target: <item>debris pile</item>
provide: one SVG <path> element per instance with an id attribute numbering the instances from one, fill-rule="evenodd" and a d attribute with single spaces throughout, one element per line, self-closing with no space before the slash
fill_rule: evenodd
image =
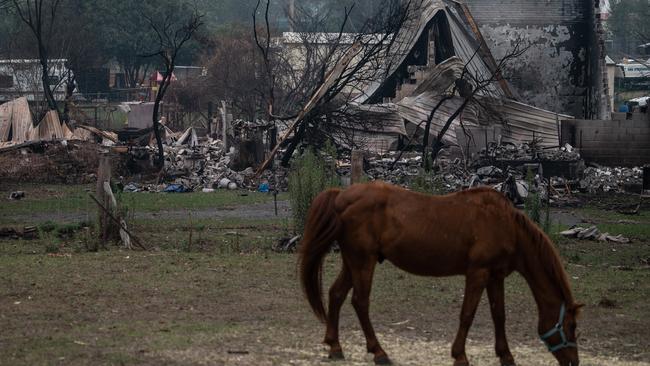
<path id="1" fill-rule="evenodd" d="M 423 175 L 422 162 L 422 156 L 418 153 L 407 153 L 391 152 L 382 156 L 370 157 L 366 160 L 367 164 L 366 174 L 370 180 L 380 180 L 398 185 L 406 186 L 410 186 L 414 180 Z M 457 159 L 439 158 L 435 168 L 436 173 L 435 177 L 436 183 L 440 188 L 450 192 L 461 189 L 469 184 L 473 175 L 471 171 L 466 168 L 461 159 Z M 349 163 L 346 162 L 338 165 L 344 169 L 339 169 L 339 174 L 346 175 L 349 173 Z"/>
<path id="2" fill-rule="evenodd" d="M 380 180 L 399 185 L 404 185 L 408 184 L 410 178 L 418 175 L 421 168 L 421 156 L 414 156 L 411 154 L 402 157 L 395 162 L 398 156 L 397 153 L 392 152 L 382 157 L 370 157 L 367 160 L 369 166 L 366 172 L 371 180 Z"/>
<path id="3" fill-rule="evenodd" d="M 583 240 L 588 240 L 603 241 L 621 243 L 630 243 L 630 239 L 622 236 L 622 235 L 613 236 L 608 233 L 601 233 L 596 226 L 592 226 L 588 228 L 574 227 L 568 230 L 561 232 L 560 234 L 566 237 L 576 238 Z"/>
<path id="4" fill-rule="evenodd" d="M 574 193 L 623 192 L 642 184 L 643 172 L 642 168 L 600 167 L 585 168 L 578 151 L 568 144 L 558 148 L 537 148 L 534 143 L 513 144 L 509 143 L 493 144 L 476 156 L 473 161 L 466 163 L 458 158 L 454 159 L 443 155 L 438 158 L 431 174 L 425 174 L 422 168 L 422 157 L 420 153 L 402 153 L 394 152 L 379 156 L 366 158 L 366 172 L 370 180 L 381 180 L 411 188 L 416 181 L 424 179 L 428 181 L 430 186 L 435 186 L 437 193 L 451 192 L 481 185 L 490 186 L 505 193 L 510 192 L 515 202 L 525 200 L 529 191 L 539 194 L 540 199 L 548 199 L 552 202 L 561 202 L 569 203 L 575 200 Z M 349 168 L 348 160 L 339 161 L 339 174 L 344 176 L 348 174 Z M 533 179 L 533 186 L 529 187 L 529 178 Z M 533 177 L 528 177 L 528 171 L 533 173 Z"/>
<path id="5" fill-rule="evenodd" d="M 0 227 L 0 239 L 19 239 L 30 240 L 39 238 L 39 233 L 37 227 L 31 226 L 28 226 L 19 228 L 9 227 Z"/>
<path id="6" fill-rule="evenodd" d="M 511 168 L 502 169 L 493 165 L 481 165 L 476 162 L 472 165 L 465 164 L 460 158 L 453 159 L 445 156 L 438 158 L 433 169 L 435 173 L 431 175 L 425 174 L 422 165 L 422 156 L 418 153 L 408 153 L 401 156 L 396 153 L 390 153 L 382 157 L 372 157 L 367 159 L 368 167 L 366 171 L 370 180 L 381 180 L 395 184 L 409 187 L 417 180 L 427 179 L 430 185 L 435 186 L 438 193 L 452 192 L 481 185 L 490 185 L 500 190 L 502 183 L 510 177 L 514 176 L 521 191 L 527 192 L 528 188 L 524 180 L 526 174 L 524 170 Z M 522 193 L 524 198 L 528 193 Z"/>
<path id="7" fill-rule="evenodd" d="M 218 189 L 257 189 L 261 183 L 266 182 L 275 189 L 286 190 L 288 186 L 288 173 L 286 169 L 277 168 L 273 171 L 265 171 L 260 177 L 256 177 L 256 173 L 252 166 L 240 171 L 233 170 L 231 166 L 235 159 L 235 148 L 225 149 L 221 140 L 209 138 L 196 138 L 194 133 L 190 139 L 179 139 L 175 144 L 165 144 L 164 150 L 165 166 L 161 181 L 166 184 L 155 184 L 143 185 L 132 182 L 128 183 L 123 189 L 128 192 L 139 192 L 143 191 L 160 192 L 186 192 L 195 191 L 212 192 Z M 156 147 L 147 147 L 149 159 L 153 159 L 157 152 Z"/>
<path id="8" fill-rule="evenodd" d="M 489 143 L 487 149 L 482 149 L 476 159 L 487 158 L 508 161 L 542 160 L 555 161 L 576 161 L 581 159 L 580 153 L 569 144 L 559 148 L 543 148 L 534 142 L 525 142 L 520 144 L 508 143 Z"/>
<path id="9" fill-rule="evenodd" d="M 580 189 L 589 193 L 606 192 L 623 192 L 626 185 L 642 185 L 643 171 L 641 168 L 600 167 L 596 168 L 590 167 L 584 171 L 584 177 L 580 182 Z"/>
<path id="10" fill-rule="evenodd" d="M 71 140 L 67 141 L 44 141 L 16 150 L 0 153 L 0 181 L 5 183 L 18 182 L 82 184 L 95 182 L 101 147 L 93 142 Z M 124 171 L 119 161 L 115 161 L 114 170 L 118 175 Z M 19 193 L 13 199 L 19 199 Z"/>

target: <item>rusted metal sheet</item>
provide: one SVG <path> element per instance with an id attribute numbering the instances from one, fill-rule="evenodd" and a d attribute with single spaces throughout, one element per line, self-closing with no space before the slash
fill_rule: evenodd
<path id="1" fill-rule="evenodd" d="M 107 131 L 103 131 L 91 126 L 80 125 L 82 126 L 78 126 L 77 130 L 75 132 L 76 135 L 78 133 L 76 132 L 80 129 L 86 130 L 95 135 L 108 140 L 114 143 L 118 143 L 118 138 L 116 133 Z"/>
<path id="2" fill-rule="evenodd" d="M 48 141 L 57 139 L 61 139 L 65 138 L 65 136 L 57 112 L 53 110 L 49 110 L 45 116 L 38 126 L 34 128 L 30 131 L 30 136 L 29 140 L 34 141 Z"/>
<path id="3" fill-rule="evenodd" d="M 6 103 L 0 106 L 0 142 L 11 142 L 20 144 L 29 140 L 31 132 L 33 128 L 33 122 L 28 102 L 26 97 L 22 97 Z"/>
<path id="4" fill-rule="evenodd" d="M 70 140 L 75 138 L 73 131 L 68 127 L 66 123 L 63 123 L 61 126 L 63 133 L 63 137 L 66 139 Z"/>

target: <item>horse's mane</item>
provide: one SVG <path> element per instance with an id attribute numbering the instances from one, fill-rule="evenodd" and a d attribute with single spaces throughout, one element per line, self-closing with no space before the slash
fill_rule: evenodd
<path id="1" fill-rule="evenodd" d="M 571 306 L 575 303 L 566 272 L 563 266 L 561 258 L 551 239 L 525 214 L 513 207 L 512 211 L 516 222 L 524 231 L 530 240 L 526 242 L 521 242 L 521 245 L 527 245 L 531 246 L 536 256 L 534 260 L 538 261 L 543 264 L 543 267 L 550 278 L 559 288 L 567 306 Z"/>
<path id="2" fill-rule="evenodd" d="M 517 238 L 520 245 L 527 245 L 534 254 L 533 260 L 538 261 L 543 264 L 543 267 L 551 281 L 560 289 L 563 298 L 567 306 L 574 305 L 574 298 L 571 291 L 567 275 L 558 252 L 551 240 L 527 215 L 516 208 L 513 205 L 504 195 L 491 188 L 481 187 L 461 192 L 458 193 L 462 195 L 469 194 L 482 194 L 486 204 L 491 204 L 497 207 L 500 212 L 511 212 L 513 220 L 518 227 L 522 229 L 525 234 L 524 236 L 530 240 L 520 240 L 523 238 Z"/>

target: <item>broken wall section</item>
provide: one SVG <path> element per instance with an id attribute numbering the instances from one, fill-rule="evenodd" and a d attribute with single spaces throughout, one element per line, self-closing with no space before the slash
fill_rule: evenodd
<path id="1" fill-rule="evenodd" d="M 534 45 L 505 74 L 506 79 L 511 83 L 523 102 L 556 112 L 571 115 L 577 118 L 603 118 L 600 107 L 602 90 L 599 57 L 595 57 L 597 45 L 595 4 L 594 0 L 551 0 L 541 1 L 519 0 L 466 0 L 467 4 L 472 12 L 489 47 L 498 60 L 509 52 L 518 40 Z"/>
<path id="2" fill-rule="evenodd" d="M 582 157 L 586 161 L 611 166 L 625 166 L 632 167 L 650 164 L 650 120 L 646 114 L 638 114 L 638 118 L 634 120 L 580 120 L 562 121 L 562 142 L 570 144 L 579 149 Z"/>

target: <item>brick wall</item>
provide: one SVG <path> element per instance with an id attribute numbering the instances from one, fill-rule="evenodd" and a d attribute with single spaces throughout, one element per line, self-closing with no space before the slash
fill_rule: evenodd
<path id="1" fill-rule="evenodd" d="M 637 118 L 633 120 L 623 120 L 619 119 L 609 120 L 574 120 L 562 121 L 562 143 L 568 143 L 579 149 L 584 159 L 588 162 L 593 162 L 604 165 L 615 166 L 639 166 L 650 163 L 650 119 L 643 115 L 645 119 Z"/>

